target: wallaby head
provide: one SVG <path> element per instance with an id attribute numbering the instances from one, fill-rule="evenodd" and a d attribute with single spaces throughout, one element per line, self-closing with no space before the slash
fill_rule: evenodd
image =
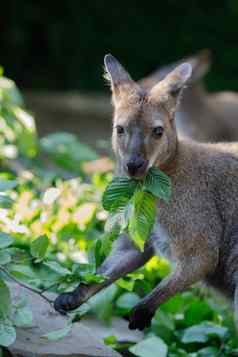
<path id="1" fill-rule="evenodd" d="M 149 168 L 154 165 L 163 166 L 167 164 L 175 155 L 177 143 L 177 136 L 174 118 L 181 94 L 185 84 L 191 75 L 192 69 L 191 65 L 187 63 L 182 64 L 177 67 L 162 80 L 147 91 L 141 87 L 130 76 L 121 64 L 111 55 L 105 55 L 106 78 L 110 81 L 112 92 L 114 111 L 112 141 L 114 151 L 117 157 L 120 168 L 123 172 L 132 177 L 139 178 L 145 176 Z"/>

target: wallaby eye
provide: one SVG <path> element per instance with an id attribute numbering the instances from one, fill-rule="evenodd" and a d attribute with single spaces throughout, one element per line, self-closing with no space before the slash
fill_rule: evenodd
<path id="1" fill-rule="evenodd" d="M 119 125 L 116 127 L 117 133 L 119 135 L 125 134 L 124 133 L 125 131 L 123 127 Z"/>
<path id="2" fill-rule="evenodd" d="M 163 135 L 164 129 L 162 126 L 158 126 L 158 127 L 153 128 L 153 135 L 157 138 L 159 138 Z"/>

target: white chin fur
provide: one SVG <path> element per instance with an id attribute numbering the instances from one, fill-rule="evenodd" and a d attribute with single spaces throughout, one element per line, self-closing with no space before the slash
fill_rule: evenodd
<path id="1" fill-rule="evenodd" d="M 150 158 L 149 163 L 149 168 L 151 168 L 155 163 L 158 155 L 157 151 L 155 154 L 154 152 L 154 155 Z"/>

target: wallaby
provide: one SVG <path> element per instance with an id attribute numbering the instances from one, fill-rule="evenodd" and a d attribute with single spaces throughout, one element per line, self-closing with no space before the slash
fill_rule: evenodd
<path id="1" fill-rule="evenodd" d="M 150 325 L 152 317 L 159 306 L 175 294 L 183 291 L 194 283 L 204 280 L 234 299 L 236 313 L 238 317 L 238 144 L 209 144 L 199 143 L 186 139 L 178 139 L 174 120 L 183 88 L 191 75 L 192 69 L 189 63 L 182 64 L 176 68 L 150 90 L 146 91 L 133 81 L 121 64 L 111 55 L 106 55 L 105 64 L 107 75 L 110 80 L 113 97 L 114 112 L 112 142 L 117 161 L 117 175 L 124 175 L 138 179 L 143 178 L 152 166 L 159 167 L 171 177 L 173 191 L 170 203 L 158 202 L 158 221 L 150 238 L 146 242 L 142 253 L 124 233 L 115 242 L 111 253 L 97 271 L 107 277 L 106 282 L 89 285 L 81 284 L 72 292 L 63 293 L 55 300 L 55 309 L 62 312 L 76 308 L 96 293 L 121 277 L 145 264 L 156 252 L 156 246 L 175 263 L 173 272 L 166 278 L 132 310 L 129 320 L 129 328 L 134 329 L 143 329 Z"/>
<path id="2" fill-rule="evenodd" d="M 189 62 L 192 66 L 192 74 L 187 83 L 187 88 L 184 89 L 179 108 L 176 114 L 176 121 L 178 133 L 201 142 L 213 142 L 238 140 L 238 93 L 228 91 L 224 92 L 209 93 L 206 89 L 203 80 L 211 65 L 211 56 L 209 50 L 202 50 L 196 54 L 183 60 L 174 63 L 160 68 L 155 72 L 139 81 L 140 86 L 148 90 L 152 88 L 159 81 L 164 79 L 166 75 L 182 62 Z"/>

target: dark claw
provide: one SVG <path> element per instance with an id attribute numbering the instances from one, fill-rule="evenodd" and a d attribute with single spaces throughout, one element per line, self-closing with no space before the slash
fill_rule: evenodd
<path id="1" fill-rule="evenodd" d="M 129 329 L 138 329 L 142 331 L 142 330 L 151 325 L 151 321 L 154 315 L 154 312 L 150 311 L 145 305 L 137 305 L 132 311 L 129 318 Z"/>

